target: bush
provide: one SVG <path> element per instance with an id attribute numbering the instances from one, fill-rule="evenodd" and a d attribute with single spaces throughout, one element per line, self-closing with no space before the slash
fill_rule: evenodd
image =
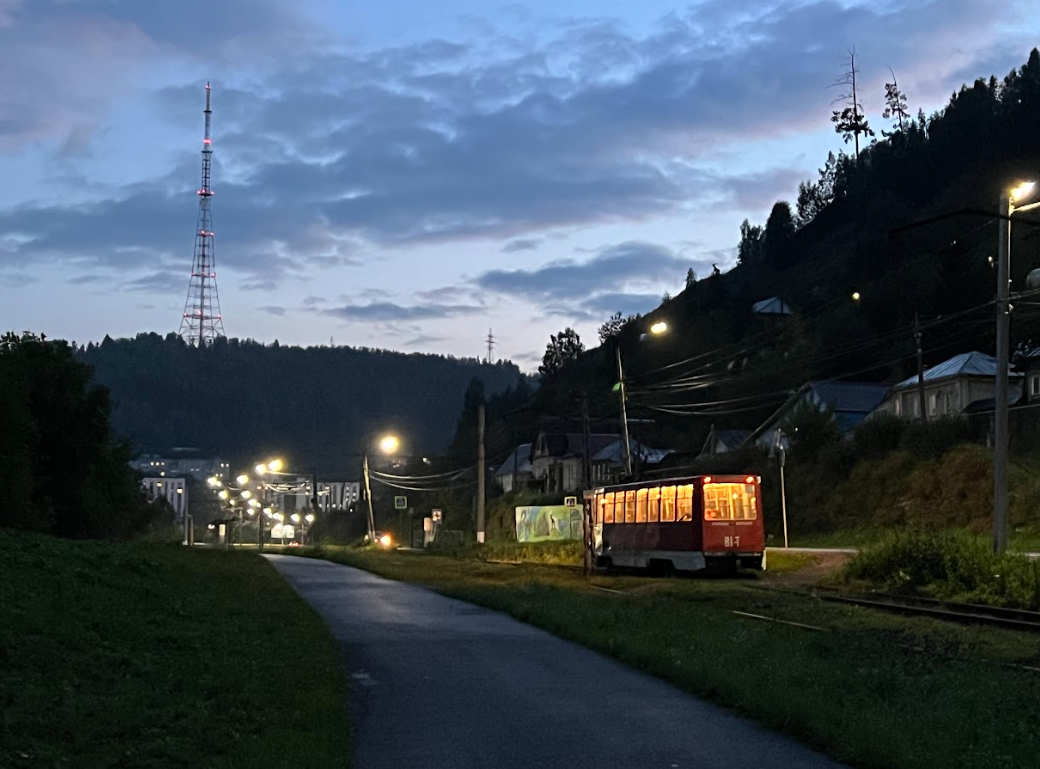
<path id="1" fill-rule="evenodd" d="M 853 445 L 857 456 L 862 460 L 878 459 L 894 451 L 899 448 L 908 424 L 906 420 L 891 414 L 882 413 L 871 417 L 858 425 L 853 432 Z"/>
<path id="2" fill-rule="evenodd" d="M 937 458 L 957 445 L 971 441 L 970 427 L 965 420 L 953 418 L 907 422 L 899 447 L 917 457 L 928 458 Z"/>
<path id="3" fill-rule="evenodd" d="M 1040 611 L 1040 565 L 1022 556 L 1005 554 L 998 556 L 991 552 L 990 540 L 961 531 L 943 532 L 903 532 L 891 534 L 876 545 L 865 549 L 850 560 L 845 569 L 845 578 L 864 580 L 884 590 L 908 593 L 921 593 L 941 598 L 979 602 Z"/>

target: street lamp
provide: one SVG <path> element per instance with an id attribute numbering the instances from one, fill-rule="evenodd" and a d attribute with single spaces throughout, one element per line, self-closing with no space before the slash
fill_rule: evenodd
<path id="1" fill-rule="evenodd" d="M 1040 202 L 1022 206 L 1015 205 L 1031 197 L 1035 186 L 1034 182 L 1030 181 L 1019 184 L 1012 189 L 1001 193 L 1000 200 L 997 266 L 996 339 L 997 365 L 995 395 L 993 547 L 996 554 L 1004 553 L 1007 546 L 1008 494 L 1007 471 L 1009 449 L 1009 431 L 1008 418 L 1009 338 L 1010 246 L 1012 214 L 1040 207 Z"/>
<path id="2" fill-rule="evenodd" d="M 363 475 L 368 512 L 368 532 L 369 542 L 375 542 L 375 529 L 370 480 L 368 454 L 367 449 L 363 455 Z M 391 455 L 396 453 L 400 446 L 400 440 L 395 434 L 384 434 L 378 441 L 379 451 L 385 455 Z"/>
<path id="3" fill-rule="evenodd" d="M 623 434 L 625 465 L 626 473 L 629 478 L 633 475 L 631 448 L 627 415 L 627 393 L 621 356 L 619 335 L 615 335 L 615 355 L 617 371 L 621 418 Z M 662 335 L 668 331 L 668 324 L 661 319 L 650 326 L 650 333 L 656 336 Z"/>
<path id="4" fill-rule="evenodd" d="M 784 446 L 784 442 L 785 436 L 781 428 L 777 428 L 775 434 L 775 448 L 777 452 L 780 476 L 783 530 L 784 536 L 784 547 L 788 548 L 788 535 L 785 482 L 784 471 L 786 459 L 786 450 Z"/>

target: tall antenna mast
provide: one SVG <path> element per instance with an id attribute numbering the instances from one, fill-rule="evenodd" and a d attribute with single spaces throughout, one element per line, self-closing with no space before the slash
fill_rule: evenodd
<path id="1" fill-rule="evenodd" d="M 493 360 L 493 353 L 495 342 L 492 331 L 490 327 L 486 341 L 487 345 L 487 362 L 492 364 Z"/>
<path id="2" fill-rule="evenodd" d="M 225 336 L 221 317 L 216 281 L 214 246 L 214 236 L 209 202 L 214 194 L 211 185 L 212 142 L 210 137 L 211 111 L 211 87 L 208 81 L 206 85 L 205 127 L 203 143 L 201 185 L 197 193 L 199 197 L 199 211 L 195 237 L 193 261 L 188 293 L 180 326 L 179 334 L 189 345 L 200 346 L 211 344 L 215 339 Z"/>

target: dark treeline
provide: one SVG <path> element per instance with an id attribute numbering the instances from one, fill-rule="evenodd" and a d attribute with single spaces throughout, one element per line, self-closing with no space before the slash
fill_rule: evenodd
<path id="1" fill-rule="evenodd" d="M 981 78 L 953 93 L 947 107 L 929 116 L 913 108 L 913 95 L 890 83 L 885 94 L 859 95 L 863 101 L 889 105 L 880 137 L 859 136 L 859 157 L 840 151 L 823 160 L 818 179 L 804 181 L 789 201 L 778 201 L 764 226 L 745 222 L 739 234 L 738 265 L 727 273 L 688 280 L 685 290 L 646 316 L 601 329 L 604 345 L 576 355 L 545 377 L 526 410 L 516 411 L 502 424 L 488 423 L 497 436 L 530 440 L 535 430 L 530 413 L 577 416 L 584 397 L 593 417 L 619 417 L 613 344 L 620 343 L 630 390 L 629 418 L 655 418 L 671 447 L 697 452 L 713 424 L 719 428 L 756 428 L 789 393 L 809 379 L 833 378 L 896 382 L 915 372 L 914 314 L 921 318 L 924 361 L 929 366 L 969 349 L 993 353 L 995 274 L 989 260 L 996 253 L 998 199 L 1020 180 L 1040 178 L 1040 51 L 1032 50 L 1026 63 L 1003 78 Z M 1040 216 L 1025 212 L 1012 227 L 1012 289 L 1024 290 L 1026 274 L 1040 266 Z M 1040 306 L 1029 300 L 1015 303 L 1012 344 L 1040 340 Z M 790 316 L 754 314 L 752 304 L 776 296 L 794 309 Z M 662 337 L 646 336 L 649 322 L 667 319 L 671 331 Z"/>
<path id="2" fill-rule="evenodd" d="M 92 385 L 90 368 L 75 359 L 71 346 L 62 341 L 50 341 L 27 333 L 20 337 L 9 333 L 0 338 L 0 484 L 5 498 L 0 506 L 0 525 L 77 538 L 125 537 L 141 533 L 171 512 L 167 506 L 148 504 L 128 463 L 132 456 L 129 446 L 115 437 L 110 424 L 111 401 L 104 387 Z"/>
<path id="3" fill-rule="evenodd" d="M 138 451 L 163 453 L 180 446 L 221 454 L 236 462 L 252 462 L 278 454 L 294 468 L 335 474 L 358 464 L 346 455 L 363 451 L 380 432 L 393 431 L 401 436 L 404 453 L 442 453 L 448 445 L 469 383 L 475 377 L 493 394 L 514 386 L 522 376 L 512 363 L 487 364 L 476 360 L 348 347 L 295 347 L 224 338 L 203 349 L 187 346 L 176 334 L 162 336 L 152 333 L 80 347 L 78 356 L 94 369 L 96 381 L 110 389 L 115 405 L 113 423 L 118 432 L 129 437 Z"/>

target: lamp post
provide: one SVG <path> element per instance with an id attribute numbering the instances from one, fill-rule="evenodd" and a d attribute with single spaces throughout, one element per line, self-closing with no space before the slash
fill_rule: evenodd
<path id="1" fill-rule="evenodd" d="M 788 535 L 785 482 L 784 471 L 786 456 L 786 451 L 783 444 L 784 434 L 780 428 L 777 428 L 775 434 L 775 447 L 777 451 L 780 479 L 783 529 L 784 537 L 784 547 L 789 548 Z"/>
<path id="2" fill-rule="evenodd" d="M 1009 360 L 1010 356 L 1009 343 L 1010 253 L 1011 217 L 1014 213 L 1038 208 L 1040 202 L 1018 207 L 1014 204 L 1031 197 L 1035 184 L 1027 181 L 1000 195 L 997 265 L 996 338 L 997 363 L 995 394 L 993 546 L 995 554 L 1003 553 L 1007 547 L 1008 495 L 1007 480 L 1007 470 L 1009 450 L 1008 398 Z"/>
<path id="3" fill-rule="evenodd" d="M 376 539 L 370 480 L 368 454 L 367 449 L 363 455 L 363 478 L 367 502 L 368 524 L 368 535 L 370 543 L 375 543 Z M 383 435 L 378 442 L 379 451 L 385 455 L 394 455 L 400 447 L 400 440 L 396 435 L 387 433 Z"/>
<path id="4" fill-rule="evenodd" d="M 615 335 L 615 352 L 620 402 L 620 411 L 623 435 L 625 467 L 627 476 L 631 477 L 633 473 L 631 450 L 627 413 L 627 393 L 622 362 L 619 337 Z M 659 335 L 666 333 L 669 327 L 664 320 L 653 323 L 650 327 L 650 334 Z"/>

